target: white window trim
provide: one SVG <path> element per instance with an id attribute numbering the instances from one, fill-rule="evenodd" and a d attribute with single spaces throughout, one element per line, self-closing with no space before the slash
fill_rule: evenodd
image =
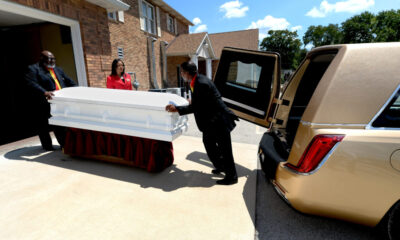
<path id="1" fill-rule="evenodd" d="M 118 20 L 119 22 L 123 22 L 124 24 L 124 11 L 118 11 L 117 14 L 118 12 L 117 16 L 118 14 Z"/>
<path id="2" fill-rule="evenodd" d="M 86 74 L 85 61 L 83 51 L 81 35 L 79 22 L 74 20 L 53 14 L 18 4 L 6 1 L 0 1 L 0 10 L 24 16 L 28 16 L 33 18 L 58 24 L 68 26 L 71 28 L 71 32 L 72 44 L 77 75 L 78 84 L 81 86 L 88 86 Z"/>

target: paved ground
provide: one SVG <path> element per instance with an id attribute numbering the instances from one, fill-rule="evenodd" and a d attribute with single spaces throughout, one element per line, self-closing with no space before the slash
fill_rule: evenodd
<path id="1" fill-rule="evenodd" d="M 16 145 L 29 147 L 15 152 L 15 145 L 1 145 L 1 151 L 6 154 L 7 160 L 0 159 L 0 239 L 32 239 L 54 239 L 66 232 L 77 238 L 122 239 L 130 239 L 137 231 L 146 230 L 143 236 L 136 239 L 154 239 L 155 234 L 163 239 L 254 239 L 261 240 L 288 239 L 352 239 L 366 240 L 381 239 L 372 228 L 362 226 L 336 220 L 301 214 L 288 206 L 281 200 L 256 166 L 257 162 L 255 153 L 264 129 L 242 120 L 232 134 L 234 153 L 240 176 L 239 184 L 232 187 L 224 188 L 214 185 L 215 178 L 209 175 L 210 164 L 205 160 L 206 156 L 200 138 L 181 137 L 177 140 L 194 139 L 195 144 L 190 146 L 174 143 L 175 150 L 184 156 L 181 160 L 176 159 L 174 166 L 161 176 L 150 174 L 138 169 L 77 159 L 70 159 L 59 152 L 43 153 L 39 147 L 30 148 L 32 141 L 28 139 Z M 185 136 L 201 137 L 201 133 L 197 129 L 192 115 L 189 119 L 191 126 Z M 25 198 L 14 185 L 20 182 L 27 185 L 26 191 L 32 198 Z M 35 184 L 36 178 L 44 178 L 41 184 L 51 189 L 50 194 L 46 194 Z M 57 192 L 67 191 L 67 184 L 74 187 L 70 189 L 65 199 L 54 200 Z M 4 168 L 7 164 L 22 165 L 25 170 L 11 171 Z M 18 216 L 28 218 L 26 223 L 17 221 L 17 215 L 10 213 L 18 207 L 22 208 L 17 211 Z M 86 210 L 81 206 L 80 201 L 90 201 Z M 226 221 L 243 221 L 234 226 Z M 255 179 L 257 179 L 256 200 L 252 197 L 255 193 Z M 228 204 L 221 200 L 232 197 Z M 222 210 L 221 214 L 212 207 L 216 206 Z M 61 219 L 54 217 L 54 213 L 62 215 Z M 42 200 L 47 206 L 38 207 Z M 29 237 L 24 238 L 26 232 L 31 233 Z M 39 165 L 43 170 L 34 169 Z M 143 204 L 147 205 L 141 213 Z M 242 236 L 238 232 L 247 232 Z M 80 235 L 72 235 L 77 231 Z M 4 188 L 9 192 L 5 195 Z M 83 178 L 88 181 L 78 181 Z M 187 218 L 194 214 L 194 218 Z M 165 230 L 164 225 L 170 229 Z M 78 209 L 78 214 L 73 214 Z"/>
<path id="2" fill-rule="evenodd" d="M 246 239 L 253 240 L 255 235 L 255 217 L 257 165 L 254 159 L 257 149 L 255 145 L 234 143 L 234 151 L 240 183 L 232 186 L 223 186 L 215 185 L 215 181 L 221 178 L 210 174 L 211 166 L 207 158 L 200 138 L 186 136 L 182 136 L 174 141 L 175 163 L 160 174 L 150 174 L 140 169 L 68 157 L 60 151 L 43 152 L 37 138 L 0 147 L 0 239 L 175 239 Z"/>
<path id="3" fill-rule="evenodd" d="M 376 240 L 381 239 L 373 228 L 358 225 L 342 221 L 303 214 L 289 207 L 275 192 L 271 184 L 267 181 L 258 167 L 257 176 L 257 189 L 256 212 L 256 240 L 271 240 L 290 239 L 299 240 L 318 239 L 341 240 Z M 249 143 L 257 147 L 260 140 L 266 129 L 242 120 L 238 122 L 237 126 L 232 133 L 232 142 Z M 186 134 L 200 137 L 201 135 L 196 128 L 193 117 L 189 115 L 189 122 L 191 126 Z M 256 156 L 253 156 L 253 160 L 257 161 Z"/>

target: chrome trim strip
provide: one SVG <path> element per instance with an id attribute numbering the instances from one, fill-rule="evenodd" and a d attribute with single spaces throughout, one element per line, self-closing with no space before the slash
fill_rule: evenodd
<path id="1" fill-rule="evenodd" d="M 384 110 L 390 102 L 400 89 L 400 85 L 398 85 L 398 86 L 394 92 L 388 99 L 386 102 L 378 112 L 367 125 L 366 128 L 368 130 L 397 130 L 400 128 L 387 128 L 383 127 L 377 128 L 379 127 L 373 127 L 372 124 L 379 116 Z"/>
<path id="2" fill-rule="evenodd" d="M 334 124 L 318 123 L 313 123 L 301 120 L 300 123 L 306 126 L 326 126 L 343 127 L 364 127 L 367 125 L 365 124 Z"/>
<path id="3" fill-rule="evenodd" d="M 271 180 L 271 182 L 273 186 L 276 193 L 289 205 L 291 205 L 291 204 L 287 198 L 286 198 L 284 194 L 279 187 L 275 182 L 275 180 Z"/>
<path id="4" fill-rule="evenodd" d="M 308 176 L 312 174 L 313 174 L 319 170 L 329 158 L 338 146 L 340 142 L 339 142 L 335 144 L 335 145 L 328 153 L 314 170 L 308 173 L 305 173 L 299 172 L 286 166 L 287 165 L 283 165 L 283 167 L 291 172 L 299 175 Z"/>
<path id="5" fill-rule="evenodd" d="M 249 106 L 238 102 L 224 97 L 222 97 L 223 102 L 224 101 L 240 107 L 255 113 L 260 115 L 264 115 L 265 113 L 265 112 Z"/>

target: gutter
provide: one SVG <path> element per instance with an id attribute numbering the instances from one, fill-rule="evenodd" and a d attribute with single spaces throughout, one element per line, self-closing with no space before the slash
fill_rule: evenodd
<path id="1" fill-rule="evenodd" d="M 106 12 L 124 11 L 128 10 L 130 7 L 131 6 L 119 0 L 85 0 L 88 2 L 106 9 L 108 11 Z"/>

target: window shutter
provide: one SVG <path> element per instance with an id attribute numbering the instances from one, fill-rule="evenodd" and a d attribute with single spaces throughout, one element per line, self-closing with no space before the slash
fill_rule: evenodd
<path id="1" fill-rule="evenodd" d="M 144 20 L 145 21 L 143 17 L 142 12 L 143 7 L 142 4 L 143 4 L 142 1 L 143 0 L 138 0 L 139 6 L 138 4 L 139 8 L 139 11 L 140 25 L 141 30 L 144 30 L 145 32 L 145 24 Z"/>
<path id="2" fill-rule="evenodd" d="M 160 18 L 160 13 L 159 8 L 157 5 L 156 10 L 157 26 L 157 33 L 158 37 L 161 37 L 161 33 Z"/>
<path id="3" fill-rule="evenodd" d="M 123 22 L 124 22 L 124 12 L 122 11 L 118 11 L 118 21 Z"/>
<path id="4" fill-rule="evenodd" d="M 178 33 L 177 28 L 177 23 L 176 18 L 172 19 L 174 20 L 174 33 L 177 34 Z"/>
<path id="5" fill-rule="evenodd" d="M 169 15 L 170 14 L 166 13 L 166 18 L 167 30 L 170 31 L 169 20 Z"/>

